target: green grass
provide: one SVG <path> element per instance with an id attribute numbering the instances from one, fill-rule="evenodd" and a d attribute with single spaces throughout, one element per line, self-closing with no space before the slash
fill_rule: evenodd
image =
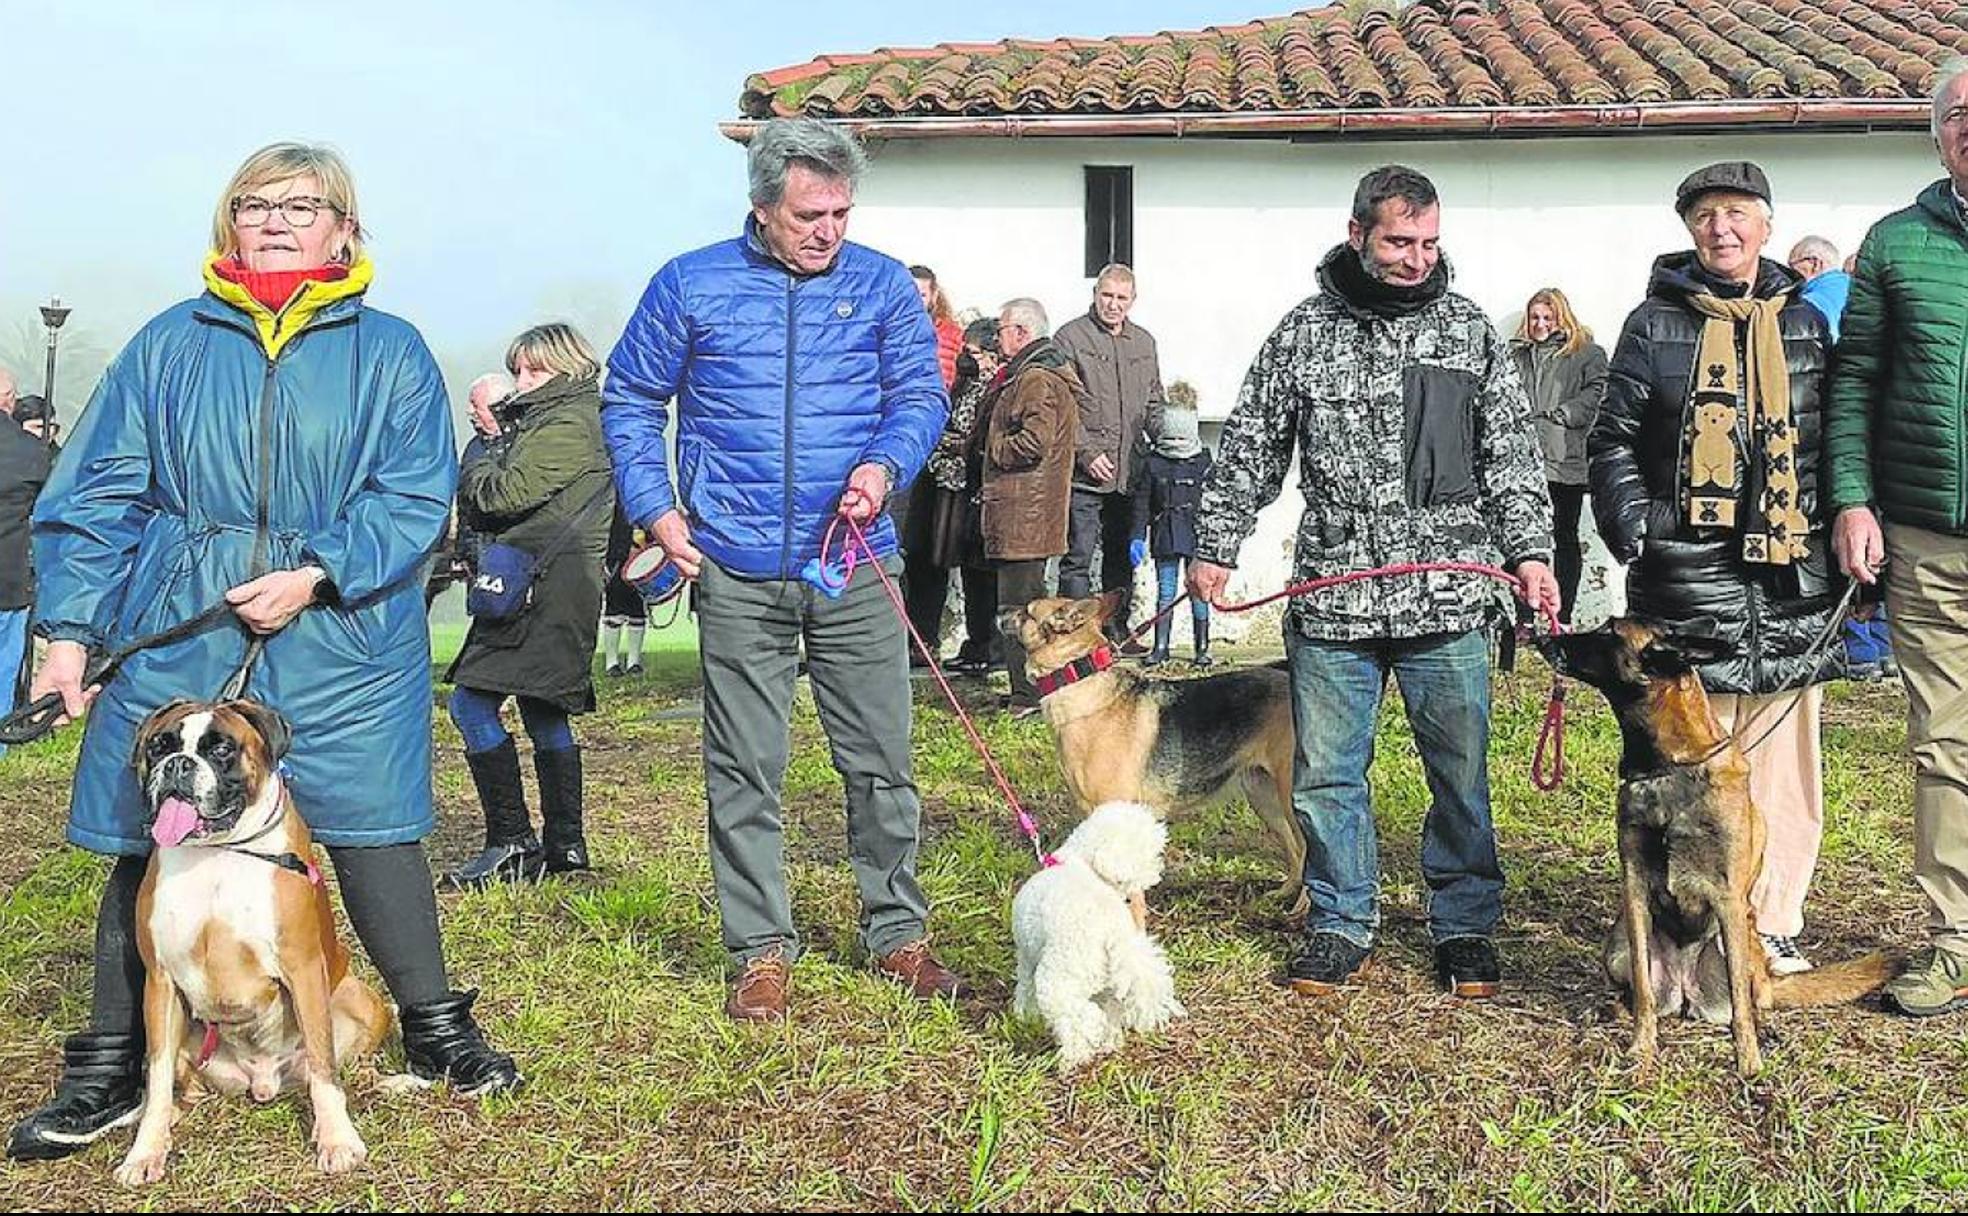
<path id="1" fill-rule="evenodd" d="M 1177 821 L 1154 926 L 1173 957 L 1190 1016 L 1068 1082 L 1056 1077 L 1044 1028 L 1010 1018 L 1008 901 L 1035 863 L 949 713 L 919 684 L 914 756 L 926 814 L 921 869 L 939 949 L 979 990 L 958 1008 L 919 1005 L 870 976 L 855 940 L 859 900 L 847 868 L 838 782 L 805 690 L 795 713 L 786 803 L 788 878 L 809 952 L 794 969 L 794 1019 L 782 1029 L 737 1028 L 722 1017 L 723 959 L 705 849 L 695 658 L 684 640 L 652 636 L 646 677 L 601 682 L 602 709 L 578 726 L 588 752 L 591 832 L 603 880 L 440 898 L 455 980 L 484 988 L 479 1015 L 530 1076 L 520 1095 L 480 1105 L 441 1092 L 391 1099 L 364 1067 L 350 1081 L 351 1110 L 373 1153 L 365 1171 L 332 1181 L 312 1174 L 303 1102 L 206 1101 L 184 1117 L 168 1181 L 137 1197 L 110 1182 L 127 1134 L 62 1164 L 0 1167 L 0 1207 L 267 1209 L 1083 1209 L 1630 1208 L 1687 1210 L 1959 1208 L 1968 1196 L 1968 1018 L 1909 1024 L 1866 1007 L 1781 1014 L 1763 1078 L 1737 1080 L 1725 1035 L 1672 1023 L 1653 1075 L 1633 1072 L 1596 963 L 1617 880 L 1610 819 L 1618 736 L 1596 695 L 1573 697 L 1567 785 L 1551 796 L 1533 791 L 1527 772 L 1546 687 L 1537 668 L 1499 680 L 1492 773 L 1508 892 L 1505 997 L 1487 1005 L 1460 1005 L 1432 989 L 1417 848 L 1427 792 L 1397 701 L 1384 711 L 1374 777 L 1385 872 L 1382 937 L 1364 987 L 1326 1002 L 1293 998 L 1269 982 L 1291 943 L 1263 830 L 1240 804 Z M 71 732 L 0 762 L 0 1112 L 24 1112 L 49 1092 L 62 1038 L 86 1017 L 90 935 L 102 863 L 60 845 L 62 794 L 76 746 Z M 1827 705 L 1827 839 L 1804 944 L 1825 961 L 1920 940 L 1923 914 L 1909 876 L 1909 777 L 1897 695 L 1875 687 L 1837 690 Z M 1047 727 L 990 713 L 981 728 L 1053 841 L 1071 822 Z M 436 864 L 455 864 L 475 850 L 481 828 L 453 731 L 438 714 Z"/>

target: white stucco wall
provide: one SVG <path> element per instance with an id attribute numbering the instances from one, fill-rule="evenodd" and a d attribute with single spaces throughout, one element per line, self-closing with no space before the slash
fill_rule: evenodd
<path id="1" fill-rule="evenodd" d="M 1206 419 L 1227 414 L 1251 356 L 1284 311 L 1312 292 L 1315 263 L 1344 235 L 1352 190 L 1361 174 L 1383 163 L 1402 162 L 1428 173 L 1443 194 L 1443 247 L 1457 269 L 1455 285 L 1513 333 L 1527 296 L 1546 284 L 1561 287 L 1610 353 L 1626 313 L 1640 301 L 1653 257 L 1690 246 L 1671 205 L 1675 185 L 1694 167 L 1724 159 L 1753 159 L 1768 171 L 1776 197 L 1776 231 L 1767 254 L 1781 260 L 1798 237 L 1822 234 L 1849 254 L 1875 219 L 1904 205 L 1940 172 L 1932 145 L 1923 132 L 1866 134 L 1628 135 L 1588 138 L 1317 142 L 1204 140 L 899 140 L 882 143 L 857 200 L 852 236 L 902 259 L 933 266 L 955 305 L 991 312 L 1010 296 L 1031 295 L 1045 302 L 1056 324 L 1087 308 L 1092 284 L 1083 275 L 1083 165 L 1133 165 L 1138 303 L 1133 317 L 1157 335 L 1165 380 L 1185 379 L 1197 386 Z M 1285 578 L 1281 561 L 1297 512 L 1295 490 L 1288 488 L 1244 553 L 1236 593 L 1275 589 Z M 1579 605 L 1586 617 L 1617 609 L 1617 576 L 1608 581 L 1600 556 Z"/>

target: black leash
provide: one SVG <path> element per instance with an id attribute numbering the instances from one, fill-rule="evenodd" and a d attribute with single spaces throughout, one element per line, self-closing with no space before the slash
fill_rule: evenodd
<path id="1" fill-rule="evenodd" d="M 106 684 L 129 659 L 142 651 L 178 642 L 200 633 L 234 616 L 234 606 L 222 597 L 218 602 L 180 624 L 135 640 L 112 652 L 92 658 L 85 668 L 80 684 L 83 689 Z M 35 741 L 53 732 L 55 720 L 66 710 L 61 692 L 53 691 L 0 719 L 0 742 L 10 746 Z M 246 661 L 227 684 L 228 689 L 243 683 L 260 648 L 256 637 L 248 649 Z"/>
<path id="2" fill-rule="evenodd" d="M 1790 695 L 1790 701 L 1781 714 L 1751 742 L 1742 744 L 1743 729 L 1747 724 L 1747 717 L 1739 713 L 1735 726 L 1703 759 L 1704 763 L 1732 746 L 1740 746 L 1745 756 L 1761 747 L 1797 710 L 1835 644 L 1843 644 L 1838 634 L 1850 614 L 1860 588 L 1857 580 L 1850 580 L 1845 592 L 1834 608 L 1830 620 L 1805 653 L 1811 661 L 1789 687 L 1781 688 L 1771 697 Z"/>
<path id="3" fill-rule="evenodd" d="M 266 826 L 245 839 L 218 845 L 203 845 L 265 862 L 304 878 L 313 886 L 321 886 L 324 880 L 321 872 L 311 860 L 291 851 L 276 854 L 266 853 L 244 847 L 265 838 L 281 826 L 284 821 L 288 795 L 283 787 L 274 817 Z M 250 657 L 243 670 L 251 666 Z"/>

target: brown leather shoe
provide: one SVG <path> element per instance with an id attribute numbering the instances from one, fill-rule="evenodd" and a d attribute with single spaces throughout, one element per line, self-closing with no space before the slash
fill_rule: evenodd
<path id="1" fill-rule="evenodd" d="M 929 939 L 924 938 L 877 958 L 874 965 L 878 974 L 903 986 L 919 999 L 947 998 L 954 999 L 963 994 L 964 986 L 958 977 L 940 964 L 931 954 Z"/>
<path id="2" fill-rule="evenodd" d="M 732 984 L 726 1007 L 726 1014 L 734 1020 L 744 1022 L 777 1022 L 785 1019 L 789 981 L 789 966 L 782 955 L 774 953 L 752 959 Z"/>

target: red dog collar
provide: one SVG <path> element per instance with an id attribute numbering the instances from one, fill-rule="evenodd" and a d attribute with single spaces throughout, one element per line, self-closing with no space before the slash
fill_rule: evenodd
<path id="1" fill-rule="evenodd" d="M 1115 662 L 1113 652 L 1109 646 L 1103 645 L 1093 651 L 1062 668 L 1038 677 L 1035 682 L 1037 692 L 1042 699 L 1063 688 L 1111 668 Z"/>

